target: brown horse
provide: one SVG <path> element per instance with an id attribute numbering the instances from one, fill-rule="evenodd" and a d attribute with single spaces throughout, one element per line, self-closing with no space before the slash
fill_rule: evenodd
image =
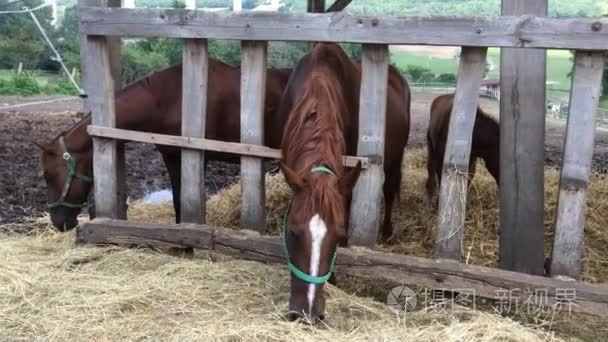
<path id="1" fill-rule="evenodd" d="M 77 225 L 77 217 L 85 203 L 91 189 L 92 163 L 92 139 L 87 132 L 87 126 L 91 124 L 91 116 L 87 115 L 72 127 L 47 143 L 35 143 L 42 149 L 41 162 L 48 190 L 49 211 L 53 225 L 61 231 L 70 230 Z M 129 85 L 117 93 L 115 103 L 117 128 L 162 134 L 181 135 L 182 73 L 182 65 L 177 65 L 152 74 Z M 207 115 L 206 124 L 206 138 L 225 141 L 240 142 L 240 69 L 223 63 L 213 58 L 209 58 Z M 181 154 L 179 148 L 157 145 L 169 173 L 173 192 L 173 200 L 178 224 L 180 219 L 180 198 Z M 265 109 L 265 118 L 276 111 L 281 96 L 292 70 L 286 69 L 269 69 L 267 75 L 267 87 Z M 219 160 L 239 163 L 239 156 L 222 153 L 206 152 L 205 163 L 209 160 Z M 267 130 L 266 134 L 272 134 L 272 130 Z M 271 138 L 265 136 L 266 142 Z"/>
<path id="2" fill-rule="evenodd" d="M 429 126 L 427 132 L 427 150 L 428 154 L 427 161 L 428 178 L 426 184 L 426 189 L 429 200 L 433 200 L 437 194 L 437 190 L 441 183 L 441 179 L 443 163 L 451 113 L 454 99 L 454 94 L 446 94 L 436 97 L 431 105 L 431 109 Z M 492 118 L 478 106 L 473 130 L 472 145 L 469 168 L 469 185 L 475 173 L 477 157 L 484 160 L 486 167 L 499 186 L 500 157 L 499 140 L 500 130 L 498 122 Z"/>
<path id="3" fill-rule="evenodd" d="M 361 165 L 346 171 L 340 160 L 343 154 L 355 155 L 357 150 L 359 97 L 361 82 L 361 65 L 349 59 L 338 44 L 318 43 L 297 65 L 289 81 L 277 114 L 282 119 L 274 122 L 286 122 L 283 132 L 281 145 L 282 155 L 281 168 L 288 184 L 293 191 L 293 197 L 283 227 L 288 263 L 291 272 L 290 319 L 294 320 L 304 314 L 314 321 L 323 319 L 324 303 L 322 292 L 324 283 L 330 279 L 336 247 L 347 243 L 348 216 L 352 191 L 361 170 Z M 409 88 L 404 80 L 392 66 L 389 71 L 385 156 L 384 168 L 386 176 L 384 189 L 388 212 L 384 226 L 384 236 L 390 234 L 390 210 L 395 194 L 399 191 L 402 158 L 409 131 Z"/>

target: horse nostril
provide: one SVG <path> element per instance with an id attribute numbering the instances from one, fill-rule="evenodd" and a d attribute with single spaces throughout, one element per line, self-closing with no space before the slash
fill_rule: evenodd
<path id="1" fill-rule="evenodd" d="M 318 317 L 319 320 L 322 321 L 325 319 L 325 315 L 324 314 L 320 314 Z"/>

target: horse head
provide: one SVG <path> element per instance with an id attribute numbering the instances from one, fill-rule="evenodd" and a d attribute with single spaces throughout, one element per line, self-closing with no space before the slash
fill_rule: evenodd
<path id="1" fill-rule="evenodd" d="M 293 192 L 293 196 L 289 204 L 289 208 L 284 220 L 282 230 L 284 245 L 288 260 L 288 267 L 291 273 L 291 286 L 288 319 L 293 320 L 304 315 L 313 321 L 324 319 L 325 302 L 322 294 L 324 285 L 332 276 L 338 244 L 346 241 L 347 233 L 346 223 L 348 219 L 347 202 L 361 169 L 361 164 L 340 176 L 331 169 L 323 165 L 312 166 L 309 171 L 301 175 L 281 162 L 281 168 L 286 180 Z"/>
<path id="2" fill-rule="evenodd" d="M 92 186 L 92 154 L 90 150 L 70 149 L 64 134 L 48 143 L 33 142 L 41 150 L 41 167 L 47 187 L 48 202 L 47 206 L 53 225 L 62 232 L 71 230 L 78 225 L 77 216 L 83 208 L 87 206 L 87 198 Z"/>

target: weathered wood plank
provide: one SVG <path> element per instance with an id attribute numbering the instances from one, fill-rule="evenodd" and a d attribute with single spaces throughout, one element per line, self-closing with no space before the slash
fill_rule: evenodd
<path id="1" fill-rule="evenodd" d="M 546 50 L 503 49 L 501 53 L 500 144 L 500 267 L 504 269 L 540 275 L 544 274 L 544 152 L 546 80 Z M 502 14 L 507 15 L 533 14 L 543 16 L 547 15 L 547 0 L 512 0 L 502 2 Z"/>
<path id="2" fill-rule="evenodd" d="M 94 244 L 147 245 L 160 247 L 181 248 L 186 248 L 195 246 L 202 249 L 213 249 L 214 232 L 205 226 L 190 223 L 170 224 L 154 224 L 123 220 L 94 219 L 79 228 L 77 232 L 76 243 L 83 243 Z"/>
<path id="3" fill-rule="evenodd" d="M 472 143 L 472 135 L 479 98 L 479 90 L 485 68 L 487 48 L 463 47 L 462 49 L 456 91 L 450 120 L 449 129 L 444 158 L 440 189 L 437 239 L 435 243 L 435 256 L 441 258 L 447 258 L 459 260 L 461 256 L 462 240 L 466 210 L 469 162 Z"/>
<path id="4" fill-rule="evenodd" d="M 274 159 L 281 159 L 281 151 L 278 149 L 274 149 L 259 145 L 228 142 L 199 138 L 192 138 L 177 136 L 134 131 L 96 126 L 89 126 L 87 129 L 89 135 L 93 136 L 109 138 L 127 141 L 133 141 L 187 148 L 235 154 L 246 155 L 254 157 Z M 352 167 L 356 166 L 358 162 L 362 162 L 362 169 L 368 168 L 371 162 L 369 158 L 352 156 L 343 156 L 343 165 L 347 167 Z"/>
<path id="5" fill-rule="evenodd" d="M 242 46 L 241 79 L 241 143 L 262 145 L 264 134 L 264 109 L 266 82 L 267 42 L 253 42 L 243 41 Z M 265 229 L 266 216 L 265 211 L 265 180 L 262 159 L 246 156 L 241 156 L 241 224 L 245 227 L 251 229 Z"/>
<path id="6" fill-rule="evenodd" d="M 357 154 L 361 156 L 370 156 L 380 160 L 384 159 L 388 70 L 388 45 L 363 45 L 362 73 L 360 97 L 359 120 Z M 382 198 L 382 187 L 384 183 L 384 166 L 380 163 L 371 165 L 368 169 L 362 172 L 353 190 L 352 201 L 350 213 L 349 244 L 354 245 L 373 246 L 377 239 L 379 229 Z"/>
<path id="7" fill-rule="evenodd" d="M 83 17 L 80 8 L 94 8 L 98 7 L 103 6 L 103 0 L 78 0 L 79 12 L 79 30 L 81 31 L 84 29 L 82 21 Z M 81 63 L 81 67 L 83 87 L 86 93 L 86 88 L 90 81 L 88 81 L 89 76 L 93 76 L 88 74 L 86 69 L 85 64 L 87 60 L 87 48 L 80 48 Z M 87 42 L 87 35 L 81 33 L 80 38 L 80 47 L 86 46 Z M 84 99 L 84 106 L 88 113 L 89 110 L 88 99 L 88 94 Z"/>
<path id="8" fill-rule="evenodd" d="M 601 88 L 601 83 L 604 66 L 604 57 L 602 52 L 588 52 L 576 51 L 575 64 L 570 101 L 563 161 L 560 180 L 560 188 L 559 192 L 551 266 L 551 275 L 563 275 L 578 279 L 581 273 L 581 260 L 583 252 L 583 244 L 587 197 L 592 158 L 595 129 L 595 116 L 597 111 Z"/>
<path id="9" fill-rule="evenodd" d="M 116 200 L 117 204 L 115 207 L 116 212 L 114 217 L 120 219 L 127 219 L 127 207 L 128 187 L 126 179 L 126 158 L 124 145 L 118 143 L 117 148 L 116 160 L 117 176 L 117 185 Z M 114 84 L 114 91 L 116 92 L 122 89 L 122 66 L 121 59 L 122 41 L 121 37 L 106 37 L 109 51 L 110 65 L 111 73 Z M 122 0 L 107 0 L 107 6 L 120 8 L 122 4 Z"/>
<path id="10" fill-rule="evenodd" d="M 109 51 L 111 71 L 111 73 L 114 83 L 114 87 L 115 91 L 122 89 L 122 65 L 121 61 L 122 39 L 119 37 L 108 37 L 106 38 Z M 122 4 L 122 0 L 106 0 L 108 7 L 116 8 L 120 8 Z"/>
<path id="11" fill-rule="evenodd" d="M 121 219 L 126 219 L 127 215 L 127 196 L 128 190 L 126 182 L 126 163 L 124 151 L 124 147 L 117 144 L 116 161 L 116 170 L 117 183 L 115 212 L 113 217 Z M 121 79 L 122 66 L 120 58 L 121 54 L 121 37 L 106 37 L 110 63 L 110 73 L 114 82 L 114 91 L 121 89 L 122 85 L 122 77 Z M 83 85 L 86 89 L 91 82 L 86 79 L 89 75 L 84 64 L 87 60 L 86 55 L 87 51 L 83 48 L 81 51 L 81 65 Z M 80 0 L 80 6 L 103 6 L 104 2 L 101 0 Z M 94 190 L 90 196 L 90 202 L 93 205 L 88 209 L 91 215 L 95 214 Z M 107 0 L 107 6 L 112 7 L 121 7 L 121 1 L 117 0 Z M 80 46 L 85 46 L 87 42 L 87 35 L 80 35 Z M 84 98 L 84 106 L 86 112 L 90 111 L 87 98 Z"/>
<path id="12" fill-rule="evenodd" d="M 84 86 L 88 95 L 85 105 L 92 114 L 92 123 L 99 126 L 112 127 L 116 125 L 114 98 L 114 88 L 111 70 L 109 51 L 106 38 L 98 36 L 86 36 L 81 40 L 82 46 L 82 62 Z M 94 183 L 95 215 L 99 217 L 115 217 L 117 204 L 116 200 L 117 184 L 116 142 L 111 139 L 93 138 L 93 163 Z M 91 4 L 93 0 L 80 0 L 82 4 Z"/>
<path id="13" fill-rule="evenodd" d="M 539 290 L 547 293 L 547 305 L 555 305 L 560 299 L 560 292 L 567 290 L 575 294 L 572 307 L 572 311 L 583 312 L 599 315 L 608 315 L 608 287 L 575 281 L 567 281 L 478 266 L 468 265 L 447 260 L 443 261 L 381 252 L 358 247 L 358 248 L 338 248 L 336 273 L 344 275 L 381 280 L 412 286 L 417 286 L 441 290 L 475 290 L 475 296 L 495 299 L 500 297 L 500 291 L 508 290 L 512 299 L 519 299 L 520 306 L 530 293 L 524 292 Z M 281 240 L 275 236 L 265 236 L 253 231 L 237 231 L 223 228 L 189 224 L 172 225 L 101 219 L 97 219 L 83 225 L 77 231 L 77 242 L 96 244 L 146 244 L 165 247 L 198 248 L 212 250 L 240 258 L 265 262 L 284 263 L 285 258 Z"/>
<path id="14" fill-rule="evenodd" d="M 328 12 L 338 12 L 343 10 L 353 1 L 351 0 L 337 0 L 325 11 Z"/>
<path id="15" fill-rule="evenodd" d="M 183 62 L 182 131 L 182 136 L 187 137 L 204 138 L 206 123 L 206 111 L 208 79 L 208 59 L 207 42 L 203 39 L 189 39 L 184 41 Z M 183 149 L 181 153 L 181 222 L 205 223 L 204 151 L 199 150 Z"/>
<path id="16" fill-rule="evenodd" d="M 321 13 L 325 12 L 325 0 L 308 0 L 307 3 L 307 12 L 310 13 Z M 308 50 L 312 49 L 315 43 L 315 41 L 310 41 L 306 43 L 308 44 Z"/>
<path id="17" fill-rule="evenodd" d="M 512 47 L 608 50 L 608 18 L 546 18 L 530 16 L 478 17 L 436 16 L 401 17 L 391 16 L 376 17 L 353 15 L 345 12 L 321 13 L 256 12 L 246 11 L 235 13 L 180 10 L 81 8 L 81 32 L 87 34 L 130 36 L 160 36 L 180 38 L 195 38 L 279 41 L 325 41 L 382 44 L 440 45 L 455 46 Z"/>

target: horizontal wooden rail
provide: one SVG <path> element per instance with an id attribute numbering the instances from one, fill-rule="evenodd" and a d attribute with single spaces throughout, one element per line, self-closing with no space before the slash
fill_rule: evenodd
<path id="1" fill-rule="evenodd" d="M 134 131 L 97 126 L 88 126 L 87 130 L 89 134 L 94 137 L 99 137 L 156 144 L 201 150 L 227 153 L 273 159 L 281 159 L 281 151 L 264 146 L 220 141 L 201 138 L 194 138 Z M 363 169 L 369 168 L 370 163 L 380 163 L 372 158 L 348 156 L 343 156 L 344 167 L 354 167 L 360 161 Z"/>
<path id="2" fill-rule="evenodd" d="M 175 10 L 80 7 L 80 32 L 88 35 L 139 36 L 281 41 L 323 41 L 384 44 L 467 46 L 494 47 L 515 47 L 561 49 L 608 50 L 608 18 L 572 18 L 564 19 L 529 16 L 466 17 L 462 16 L 411 16 L 407 17 L 387 16 L 363 16 L 353 15 L 343 12 L 317 13 L 253 12 L 209 12 L 181 9 Z"/>
<path id="3" fill-rule="evenodd" d="M 475 296 L 494 299 L 499 299 L 504 290 L 509 290 L 511 300 L 519 299 L 519 304 L 523 305 L 529 290 L 533 295 L 535 290 L 546 294 L 546 305 L 555 305 L 561 298 L 560 293 L 568 292 L 570 296 L 563 299 L 570 302 L 572 311 L 601 315 L 608 315 L 608 287 L 600 285 L 535 276 L 479 266 L 468 265 L 451 261 L 429 259 L 381 252 L 360 248 L 339 248 L 337 259 L 337 274 L 357 277 L 384 280 L 390 282 L 433 289 L 474 292 Z M 245 259 L 265 262 L 284 263 L 285 259 L 282 243 L 278 237 L 263 236 L 256 232 L 247 230 L 240 231 L 203 225 L 187 224 L 174 225 L 103 219 L 95 219 L 79 228 L 77 232 L 77 242 L 95 244 L 139 244 L 163 247 L 194 248 L 211 250 Z M 562 310 L 567 309 L 562 301 Z"/>

